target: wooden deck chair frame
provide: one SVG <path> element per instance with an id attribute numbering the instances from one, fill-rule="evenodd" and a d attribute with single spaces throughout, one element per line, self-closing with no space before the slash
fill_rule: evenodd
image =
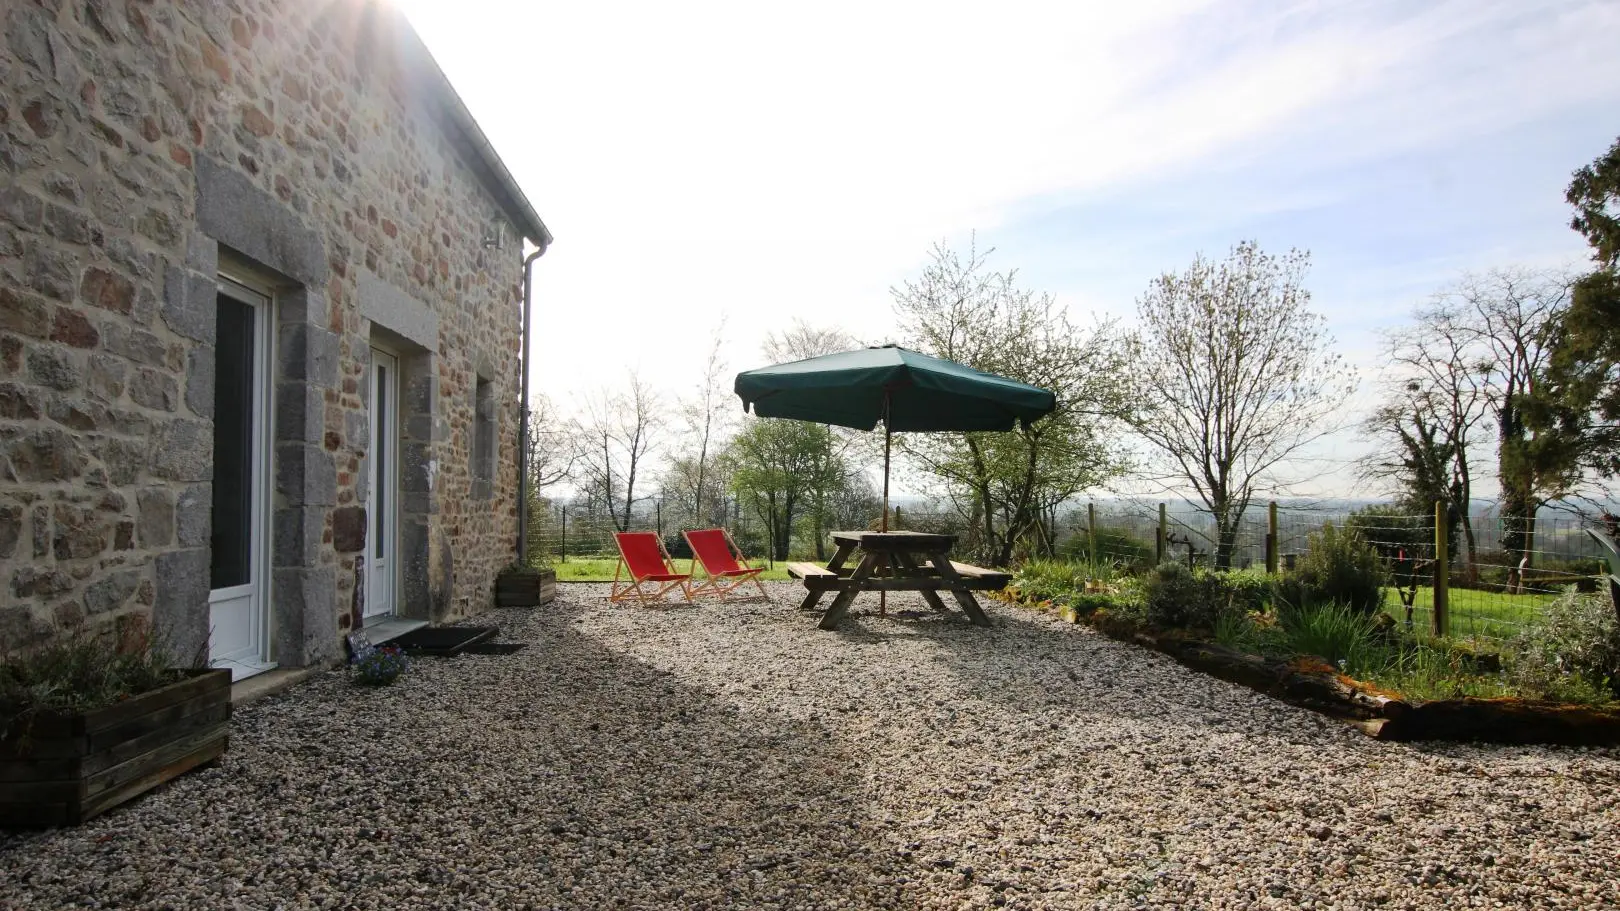
<path id="1" fill-rule="evenodd" d="M 688 530 L 681 532 L 693 554 L 694 572 L 698 565 L 702 565 L 706 578 L 693 584 L 691 591 L 692 597 L 715 597 L 723 601 L 753 599 L 753 594 L 732 597 L 731 593 L 750 582 L 754 583 L 759 591 L 759 597 L 771 600 L 759 577 L 765 568 L 749 566 L 743 553 L 725 528 Z M 708 533 L 719 532 L 721 539 L 729 550 L 738 569 L 715 571 L 704 559 L 692 537 L 693 533 Z"/>
<path id="2" fill-rule="evenodd" d="M 610 602 L 617 603 L 627 601 L 646 603 L 665 600 L 665 594 L 678 588 L 684 600 L 690 603 L 692 596 L 690 584 L 691 573 L 676 573 L 670 556 L 661 538 L 653 532 L 614 532 L 614 539 L 620 553 L 610 594 Z M 622 537 L 643 536 L 651 537 L 657 546 L 664 572 L 658 573 L 646 573 L 638 577 L 626 558 Z M 630 579 L 622 580 L 620 575 L 627 571 Z"/>

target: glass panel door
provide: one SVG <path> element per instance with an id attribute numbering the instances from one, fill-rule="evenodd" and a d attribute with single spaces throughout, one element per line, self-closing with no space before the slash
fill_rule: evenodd
<path id="1" fill-rule="evenodd" d="M 368 461 L 368 569 L 364 616 L 369 618 L 395 613 L 395 598 L 397 521 L 398 361 L 392 354 L 373 348 L 372 353 L 372 374 L 370 404 L 371 451 Z"/>
<path id="2" fill-rule="evenodd" d="M 210 552 L 210 664 L 231 668 L 235 679 L 268 668 L 265 527 L 268 495 L 268 352 L 269 300 L 234 283 L 222 282 L 216 300 L 217 322 L 213 442 L 214 446 Z"/>

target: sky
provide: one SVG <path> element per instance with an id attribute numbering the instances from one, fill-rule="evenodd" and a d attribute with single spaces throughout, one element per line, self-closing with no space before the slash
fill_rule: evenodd
<path id="1" fill-rule="evenodd" d="M 1053 294 L 1077 321 L 1130 316 L 1149 280 L 1252 237 L 1266 250 L 1309 249 L 1313 265 L 1307 284 L 1344 357 L 1361 368 L 1362 391 L 1343 407 L 1347 424 L 1373 403 L 1380 332 L 1464 272 L 1497 266 L 1582 267 L 1587 253 L 1562 196 L 1572 171 L 1601 155 L 1620 133 L 1620 4 L 1611 0 L 1419 2 L 1021 2 L 617 3 L 396 0 L 410 18 L 557 240 L 535 266 L 534 388 L 566 408 L 581 395 L 623 384 L 629 371 L 676 393 L 694 387 L 717 331 L 732 369 L 761 366 L 764 335 L 794 320 L 846 329 L 870 344 L 896 340 L 889 289 L 918 274 L 933 243 L 994 249 L 992 267 L 1018 270 L 1022 285 Z M 1301 494 L 1353 495 L 1356 439 L 1341 433 L 1307 453 Z"/>

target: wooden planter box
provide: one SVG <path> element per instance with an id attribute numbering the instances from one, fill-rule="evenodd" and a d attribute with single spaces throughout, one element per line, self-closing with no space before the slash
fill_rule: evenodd
<path id="1" fill-rule="evenodd" d="M 497 607 L 538 606 L 548 604 L 555 598 L 557 585 L 555 571 L 551 569 L 539 570 L 524 570 L 504 572 L 498 576 L 495 585 L 495 602 Z"/>
<path id="2" fill-rule="evenodd" d="M 227 669 L 187 671 L 187 679 L 106 707 L 82 713 L 39 713 L 27 724 L 0 737 L 0 827 L 46 827 L 78 824 L 220 756 L 227 746 L 230 713 L 231 673 Z"/>

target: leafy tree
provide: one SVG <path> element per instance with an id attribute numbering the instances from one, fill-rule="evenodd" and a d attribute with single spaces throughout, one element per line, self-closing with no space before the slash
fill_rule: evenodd
<path id="1" fill-rule="evenodd" d="M 1612 272 L 1620 267 L 1620 139 L 1617 139 L 1605 155 L 1576 171 L 1566 192 L 1566 200 L 1578 210 L 1570 225 L 1585 236 L 1594 250 L 1594 257 L 1600 269 Z"/>
<path id="2" fill-rule="evenodd" d="M 1054 548 L 1044 519 L 1063 502 L 1122 474 L 1128 463 L 1117 429 L 1130 411 L 1128 346 L 1113 323 L 1102 322 L 1088 332 L 1077 328 L 1051 296 L 1018 287 L 1015 272 L 989 269 L 988 255 L 971 246 L 964 257 L 937 243 L 921 276 L 890 290 L 901 328 L 910 345 L 923 352 L 1054 391 L 1058 409 L 1033 425 L 1004 433 L 949 433 L 907 434 L 895 439 L 902 450 L 943 486 L 946 500 L 962 515 L 972 532 L 962 545 L 996 566 L 1009 564 L 1017 548 L 1050 554 Z"/>
<path id="3" fill-rule="evenodd" d="M 1183 274 L 1162 274 L 1137 301 L 1141 324 L 1140 353 L 1134 365 L 1142 407 L 1134 426 L 1159 453 L 1173 477 L 1187 482 L 1216 522 L 1216 566 L 1229 568 L 1241 519 L 1255 495 L 1278 484 L 1274 476 L 1282 462 L 1330 430 L 1329 419 L 1354 388 L 1354 373 L 1331 348 L 1333 341 L 1321 316 L 1310 309 L 1310 292 L 1302 286 L 1310 255 L 1294 249 L 1280 257 L 1263 252 L 1254 241 L 1246 241 L 1233 248 L 1225 261 L 1216 263 L 1199 255 Z"/>
<path id="4" fill-rule="evenodd" d="M 860 348 L 864 344 L 840 327 L 815 327 L 796 317 L 788 329 L 770 332 L 762 346 L 762 354 L 771 364 L 792 362 Z M 828 474 L 824 479 L 832 486 L 816 486 L 807 491 L 808 515 L 812 523 L 812 534 L 816 560 L 825 562 L 828 525 L 852 523 L 834 522 L 834 505 L 845 485 L 837 478 Z M 823 458 L 830 460 L 860 445 L 866 435 L 854 429 L 829 426 Z M 864 527 L 867 520 L 863 519 L 856 525 Z M 880 504 L 873 512 L 882 512 Z"/>
<path id="5" fill-rule="evenodd" d="M 1605 478 L 1620 474 L 1620 214 L 1620 139 L 1604 156 L 1575 172 L 1565 198 L 1578 210 L 1571 226 L 1585 235 L 1592 246 L 1597 269 L 1575 281 L 1570 304 L 1559 320 L 1544 392 L 1528 409 L 1527 418 L 1532 426 L 1574 440 L 1583 467 Z"/>
<path id="6" fill-rule="evenodd" d="M 749 420 L 728 445 L 725 457 L 735 495 L 766 525 L 772 558 L 779 560 L 788 559 L 794 525 L 813 490 L 835 489 L 848 472 L 829 441 L 830 431 L 824 425 L 785 419 L 758 418 Z"/>

